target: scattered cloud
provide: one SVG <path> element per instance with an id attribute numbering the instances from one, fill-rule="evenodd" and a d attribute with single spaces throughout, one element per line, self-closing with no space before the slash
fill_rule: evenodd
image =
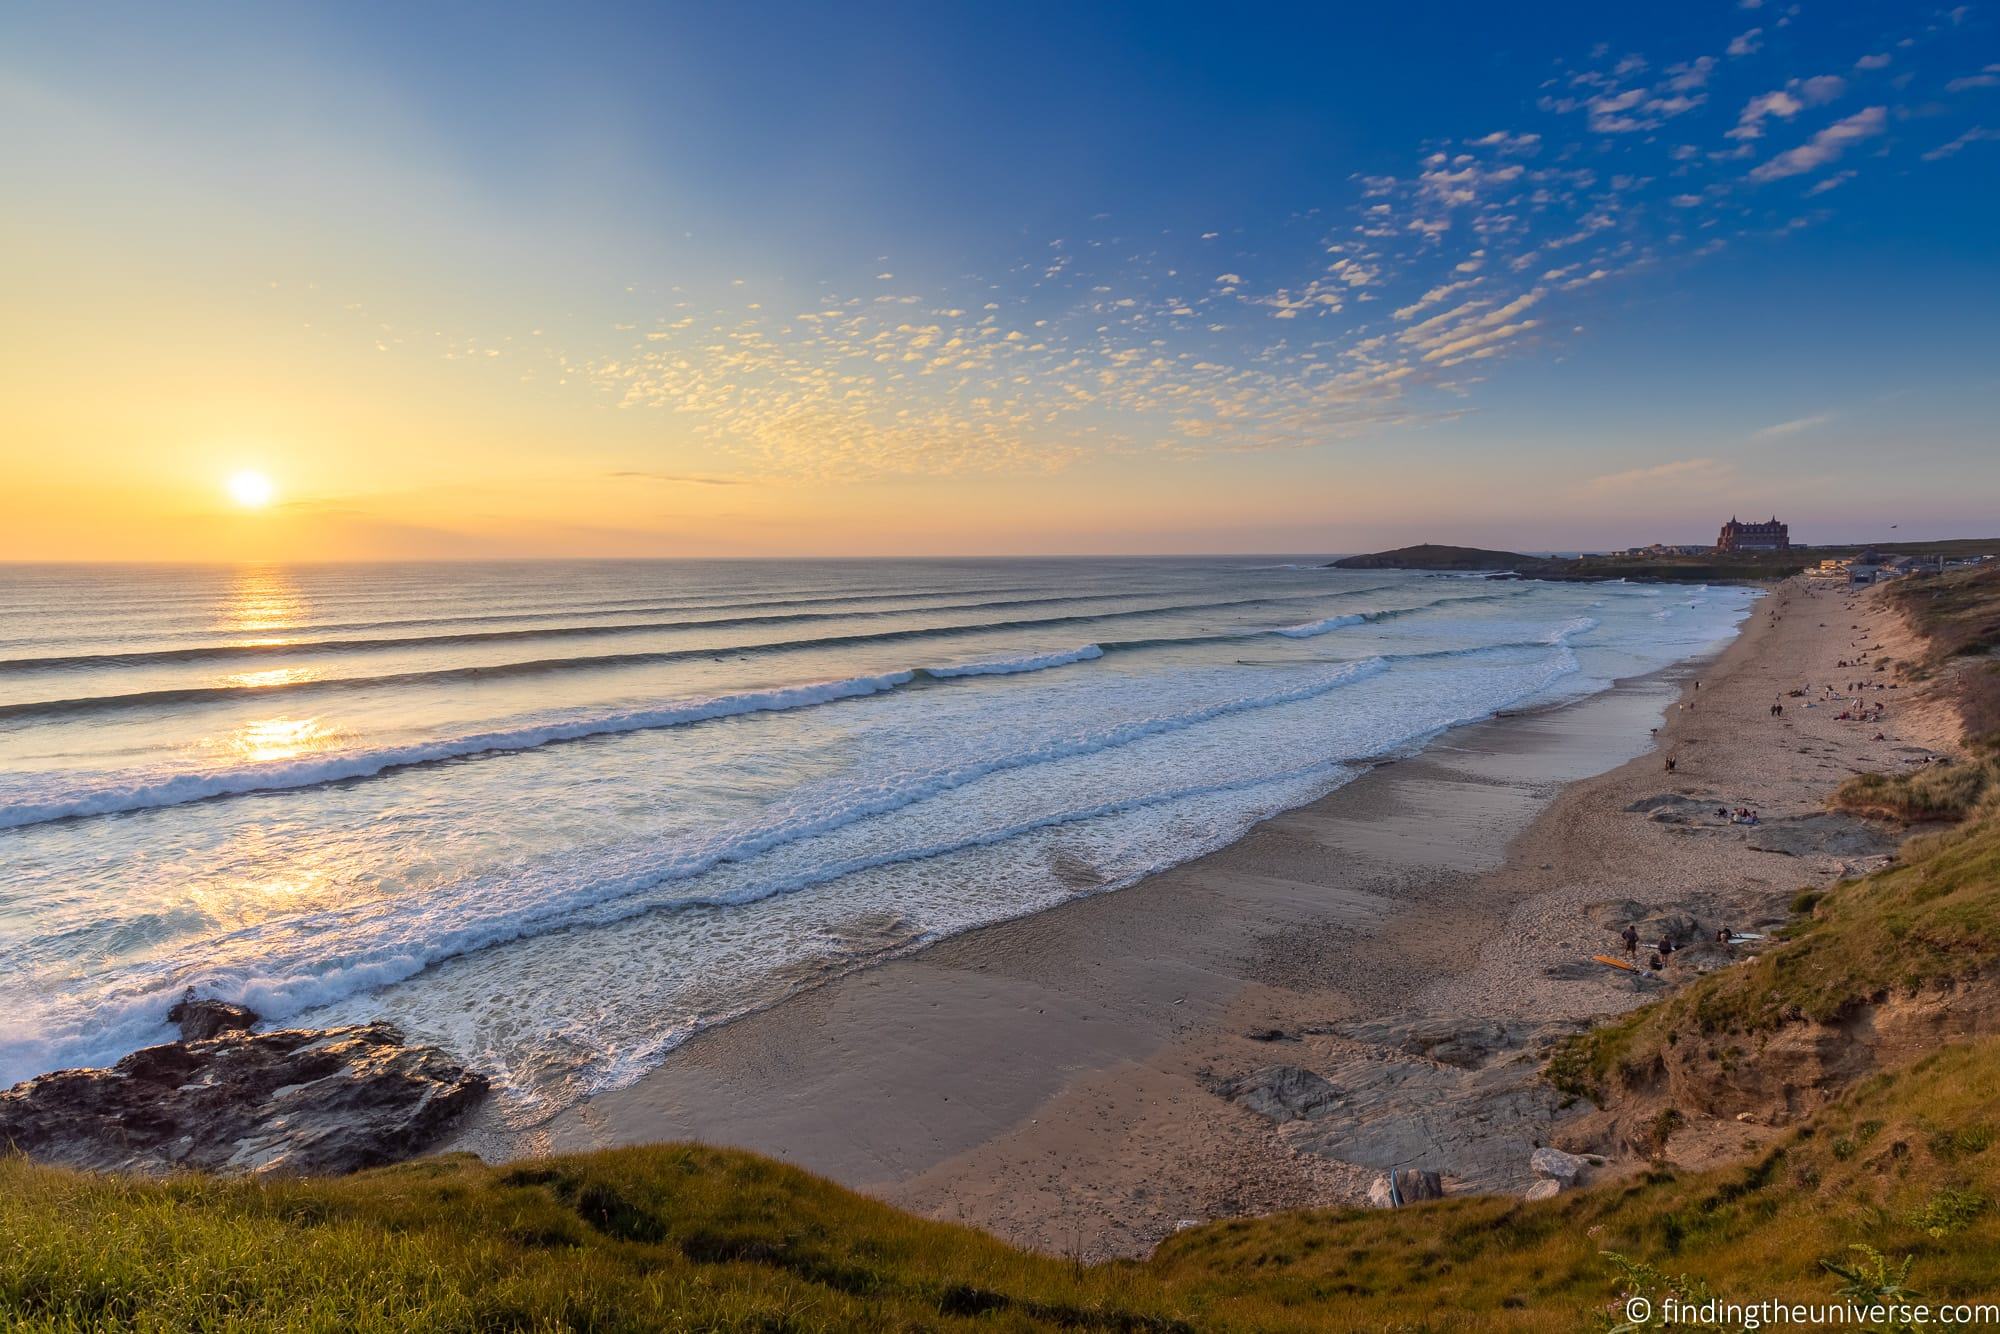
<path id="1" fill-rule="evenodd" d="M 1754 54 L 1761 49 L 1763 29 L 1759 27 L 1753 27 L 1730 41 L 1725 52 L 1732 57 L 1741 57 Z"/>
<path id="2" fill-rule="evenodd" d="M 1855 142 L 1881 134 L 1886 125 L 1886 107 L 1876 106 L 1866 108 L 1819 131 L 1806 143 L 1786 151 L 1759 165 L 1748 174 L 1748 180 L 1760 183 L 1811 172 L 1836 160 Z"/>
<path id="3" fill-rule="evenodd" d="M 1952 94 L 1974 89 L 2000 87 L 2000 63 L 1986 65 L 1982 71 L 1976 74 L 1953 79 L 1946 84 L 1946 90 Z"/>
<path id="4" fill-rule="evenodd" d="M 1830 423 L 1835 418 L 1833 413 L 1820 413 L 1771 425 L 1753 432 L 1752 438 L 1763 440 L 1780 438 L 1813 430 Z"/>
<path id="5" fill-rule="evenodd" d="M 1984 127 L 1972 127 L 1953 139 L 1921 154 L 1924 161 L 1935 161 L 1951 157 L 1973 143 L 2000 141 L 2000 131 Z"/>
<path id="6" fill-rule="evenodd" d="M 638 470 L 618 470 L 607 473 L 607 477 L 624 480 L 636 480 L 660 483 L 711 486 L 737 486 L 747 484 L 747 479 L 727 476 L 699 474 L 677 474 Z"/>
<path id="7" fill-rule="evenodd" d="M 1601 497 L 1632 495 L 1651 498 L 1664 491 L 1677 494 L 1714 492 L 1724 488 L 1735 476 L 1737 470 L 1733 464 L 1710 457 L 1695 457 L 1603 475 L 1586 480 L 1579 489 L 1586 494 Z"/>

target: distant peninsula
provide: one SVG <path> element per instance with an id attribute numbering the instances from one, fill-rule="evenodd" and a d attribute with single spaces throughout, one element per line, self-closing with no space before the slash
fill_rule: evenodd
<path id="1" fill-rule="evenodd" d="M 1551 563 L 1546 559 L 1507 551 L 1426 543 L 1381 552 L 1347 557 L 1331 562 L 1329 568 L 1352 569 L 1402 569 L 1456 571 L 1519 571 L 1527 567 Z"/>
<path id="2" fill-rule="evenodd" d="M 1398 570 L 1487 573 L 1493 576 L 1563 581 L 1626 580 L 1637 582 L 1708 583 L 1775 580 L 1794 576 L 1827 560 L 1877 559 L 1872 550 L 1859 546 L 1791 546 L 1778 550 L 1738 550 L 1660 547 L 1623 552 L 1560 557 L 1442 544 L 1424 543 L 1380 552 L 1350 556 L 1329 562 L 1325 568 L 1352 570 Z M 1942 564 L 2000 554 L 2000 539 L 1961 539 L 1897 544 L 1896 553 Z"/>

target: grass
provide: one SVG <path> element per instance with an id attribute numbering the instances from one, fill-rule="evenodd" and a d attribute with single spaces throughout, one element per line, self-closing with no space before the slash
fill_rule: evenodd
<path id="1" fill-rule="evenodd" d="M 1964 820 L 1990 791 L 2000 791 L 2000 759 L 1975 759 L 1967 762 L 1932 765 L 1897 775 L 1861 774 L 1849 779 L 1838 789 L 1833 804 L 1838 808 L 1858 815 L 1881 817 L 1909 823 Z"/>
<path id="2" fill-rule="evenodd" d="M 465 1155 L 423 1160 L 344 1178 L 267 1183 L 194 1177 L 162 1182 L 71 1174 L 14 1160 L 0 1163 L 0 1325 L 10 1329 L 642 1330 L 979 1329 L 1057 1328 L 1140 1331 L 1188 1329 L 1167 1293 L 1128 1267 L 1085 1268 L 1022 1253 L 973 1230 L 920 1221 L 795 1170 L 747 1154 L 676 1146 L 612 1151 L 519 1167 L 488 1167 Z"/>
<path id="3" fill-rule="evenodd" d="M 1086 1266 L 1024 1253 L 964 1228 L 917 1220 L 802 1173 L 746 1154 L 678 1146 L 610 1151 L 509 1169 L 451 1156 L 319 1182 L 129 1181 L 0 1161 L 0 1325 L 13 1330 L 1111 1330 L 1573 1330 L 1596 1323 L 1638 1273 L 1680 1274 L 1727 1297 L 1828 1298 L 1855 1245 L 1912 1263 L 1908 1282 L 1933 1300 L 1991 1295 L 1992 1257 L 2000 1247 L 2000 1042 L 1951 1048 L 1861 1086 L 1748 1165 L 1692 1174 L 1658 1170 L 1533 1205 L 1498 1197 L 1456 1199 L 1395 1212 L 1329 1211 L 1226 1222 L 1178 1234 L 1147 1261 Z"/>

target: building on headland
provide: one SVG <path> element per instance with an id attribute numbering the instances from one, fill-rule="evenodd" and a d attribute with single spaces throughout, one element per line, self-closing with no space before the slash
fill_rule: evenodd
<path id="1" fill-rule="evenodd" d="M 1780 551 L 1790 550 L 1788 525 L 1773 517 L 1767 522 L 1742 522 L 1734 517 L 1722 526 L 1715 549 L 1719 552 Z"/>

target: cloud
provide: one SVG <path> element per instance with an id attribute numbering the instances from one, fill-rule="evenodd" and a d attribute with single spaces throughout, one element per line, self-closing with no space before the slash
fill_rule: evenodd
<path id="1" fill-rule="evenodd" d="M 1763 28 L 1753 27 L 1730 41 L 1725 52 L 1732 57 L 1740 57 L 1754 54 L 1761 49 Z"/>
<path id="2" fill-rule="evenodd" d="M 1986 65 L 1980 73 L 1951 80 L 1946 85 L 1947 92 L 1956 93 L 1981 88 L 2000 87 L 2000 63 Z"/>
<path id="3" fill-rule="evenodd" d="M 713 486 L 736 486 L 748 484 L 746 479 L 733 477 L 697 474 L 675 474 L 638 470 L 618 470 L 605 474 L 612 479 L 639 480 L 662 483 Z"/>
<path id="4" fill-rule="evenodd" d="M 1710 457 L 1696 457 L 1604 475 L 1586 480 L 1579 488 L 1583 493 L 1596 496 L 1633 495 L 1655 495 L 1664 491 L 1684 494 L 1689 492 L 1706 493 L 1718 490 L 1735 476 L 1735 465 Z"/>
<path id="5" fill-rule="evenodd" d="M 1816 429 L 1834 420 L 1835 413 L 1820 413 L 1771 425 L 1753 432 L 1752 438 L 1762 440 L 1780 438 Z"/>
<path id="6" fill-rule="evenodd" d="M 1493 148 L 1503 153 L 1517 154 L 1532 153 L 1536 151 L 1541 141 L 1541 135 L 1534 133 L 1515 134 L 1501 130 L 1465 142 L 1470 147 Z"/>
<path id="7" fill-rule="evenodd" d="M 1748 174 L 1748 180 L 1760 183 L 1807 173 L 1837 160 L 1852 143 L 1883 133 L 1886 122 L 1886 108 L 1874 105 L 1820 130 L 1807 143 L 1788 150 L 1759 165 Z"/>
<path id="8" fill-rule="evenodd" d="M 1726 133 L 1725 137 L 1747 141 L 1762 137 L 1765 119 L 1772 117 L 1789 120 L 1806 107 L 1822 105 L 1838 98 L 1846 90 L 1846 81 L 1837 75 L 1823 75 L 1804 79 L 1791 79 L 1785 87 L 1750 99 L 1740 114 L 1737 125 Z"/>
<path id="9" fill-rule="evenodd" d="M 1993 141 L 2000 141 L 2000 132 L 1986 127 L 1973 127 L 1952 140 L 1928 151 L 1921 155 L 1924 161 L 1935 161 L 1951 157 L 1973 143 Z"/>
<path id="10" fill-rule="evenodd" d="M 1887 53 L 1877 53 L 1862 56 L 1856 61 L 1854 66 L 1857 70 L 1872 71 L 1887 67 L 1892 61 L 1891 55 Z"/>
<path id="11" fill-rule="evenodd" d="M 1803 109 L 1803 102 L 1787 90 L 1777 90 L 1751 98 L 1739 115 L 1738 124 L 1726 133 L 1725 137 L 1744 140 L 1758 139 L 1764 134 L 1763 123 L 1768 117 L 1775 116 L 1782 119 L 1790 119 Z"/>

